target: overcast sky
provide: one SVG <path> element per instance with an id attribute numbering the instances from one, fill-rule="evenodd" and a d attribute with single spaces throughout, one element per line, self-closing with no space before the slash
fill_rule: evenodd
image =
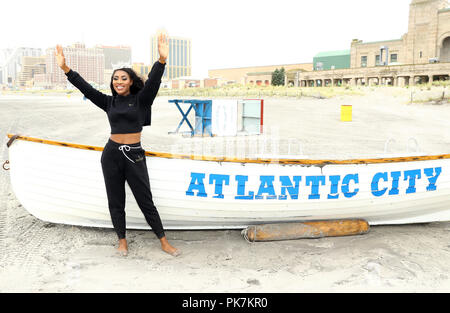
<path id="1" fill-rule="evenodd" d="M 0 22 L 3 27 L 0 39 L 0 49 L 19 46 L 35 47 L 45 49 L 59 43 L 65 46 L 81 40 L 88 48 L 98 44 L 132 46 L 132 62 L 150 63 L 150 37 L 160 28 L 166 29 L 169 35 L 192 38 L 192 75 L 206 78 L 208 69 L 303 63 L 311 63 L 314 55 L 323 51 L 350 49 L 351 40 L 355 38 L 365 41 L 375 41 L 397 39 L 407 32 L 410 0 L 323 0 L 319 1 L 303 0 L 172 0 L 168 1 L 138 0 L 33 0 L 2 1 Z"/>

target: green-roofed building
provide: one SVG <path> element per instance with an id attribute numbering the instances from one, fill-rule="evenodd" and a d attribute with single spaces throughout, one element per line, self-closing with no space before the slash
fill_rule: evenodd
<path id="1" fill-rule="evenodd" d="M 314 71 L 321 70 L 341 69 L 350 68 L 350 58 L 351 50 L 340 50 L 338 51 L 333 51 L 321 52 L 314 56 L 313 61 Z"/>

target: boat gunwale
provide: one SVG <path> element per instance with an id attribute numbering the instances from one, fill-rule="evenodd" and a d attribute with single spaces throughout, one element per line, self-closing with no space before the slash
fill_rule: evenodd
<path id="1" fill-rule="evenodd" d="M 204 156 L 181 154 L 177 154 L 162 152 L 145 151 L 145 156 L 172 159 L 179 159 L 216 162 L 241 163 L 272 164 L 295 165 L 306 165 L 323 166 L 333 164 L 349 165 L 350 164 L 366 164 L 389 163 L 424 161 L 435 160 L 450 159 L 450 154 L 449 154 L 414 156 L 403 157 L 381 158 L 357 159 L 345 159 L 341 160 L 323 159 L 287 159 L 265 158 L 245 159 L 221 157 L 209 156 Z M 14 139 L 46 144 L 81 149 L 95 151 L 103 151 L 103 147 L 69 143 L 24 136 L 19 135 Z M 8 138 L 11 138 L 16 135 L 7 134 Z"/>

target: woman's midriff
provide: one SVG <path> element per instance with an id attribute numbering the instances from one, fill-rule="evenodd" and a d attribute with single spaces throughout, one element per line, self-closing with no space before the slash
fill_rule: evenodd
<path id="1" fill-rule="evenodd" d="M 137 143 L 141 141 L 141 132 L 137 133 L 119 134 L 111 134 L 110 139 L 115 142 L 121 144 L 130 144 Z"/>

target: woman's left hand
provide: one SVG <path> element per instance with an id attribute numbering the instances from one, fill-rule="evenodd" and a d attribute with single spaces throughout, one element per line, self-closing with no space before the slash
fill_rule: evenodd
<path id="1" fill-rule="evenodd" d="M 163 32 L 158 35 L 158 47 L 159 57 L 160 55 L 159 61 L 164 64 L 165 63 L 168 56 L 169 50 L 169 42 L 167 34 L 164 32 Z"/>

